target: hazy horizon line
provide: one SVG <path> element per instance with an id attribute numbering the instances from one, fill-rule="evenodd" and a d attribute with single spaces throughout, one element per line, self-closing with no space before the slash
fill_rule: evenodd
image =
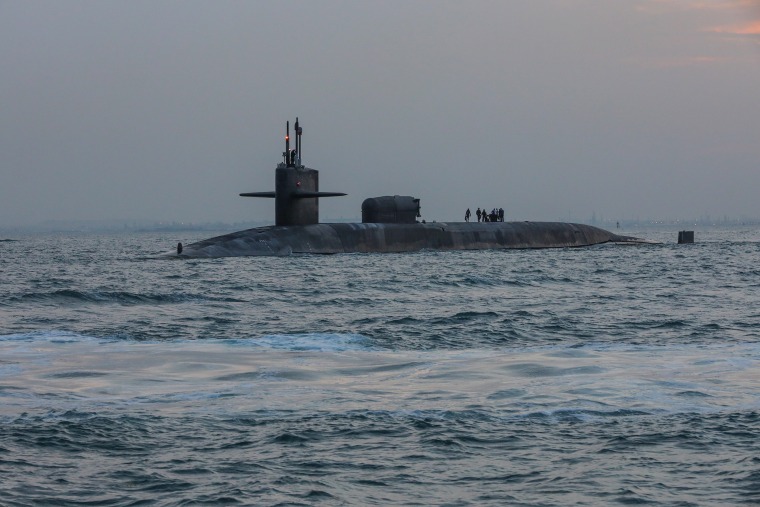
<path id="1" fill-rule="evenodd" d="M 5 233 L 83 232 L 143 232 L 206 231 L 229 229 L 241 229 L 274 225 L 273 221 L 267 220 L 224 221 L 220 220 L 202 222 L 152 219 L 62 219 L 60 220 L 46 220 L 35 224 L 17 225 L 0 225 L 0 232 Z M 553 220 L 530 220 L 515 218 L 506 221 L 524 221 L 545 222 L 550 221 L 580 223 L 605 227 L 638 227 L 674 225 L 713 226 L 759 225 L 760 217 L 733 217 L 725 215 L 717 219 L 707 216 L 687 218 L 631 218 L 615 219 L 590 217 L 586 218 L 572 217 Z M 319 223 L 346 223 L 361 222 L 361 217 L 325 217 Z M 429 223 L 442 222 L 461 222 L 465 220 L 425 220 Z"/>

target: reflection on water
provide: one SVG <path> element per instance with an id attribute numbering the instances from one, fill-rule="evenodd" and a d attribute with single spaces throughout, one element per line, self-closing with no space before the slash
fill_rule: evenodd
<path id="1" fill-rule="evenodd" d="M 375 349 L 364 337 L 336 335 L 278 336 L 275 348 L 270 345 L 275 337 L 259 340 L 155 342 L 106 341 L 69 334 L 55 335 L 10 335 L 0 342 L 3 413 L 7 418 L 18 414 L 52 410 L 91 410 L 106 404 L 110 410 L 128 410 L 133 404 L 152 404 L 156 410 L 236 412 L 242 405 L 274 410 L 379 410 L 386 411 L 439 410 L 481 410 L 497 417 L 573 411 L 611 414 L 627 408 L 650 414 L 760 409 L 755 375 L 760 357 L 760 343 L 705 346 L 625 346 L 601 344 L 567 348 L 562 346 L 501 350 L 392 351 Z"/>

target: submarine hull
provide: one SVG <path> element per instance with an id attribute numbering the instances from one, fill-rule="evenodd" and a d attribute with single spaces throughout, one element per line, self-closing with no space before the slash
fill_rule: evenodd
<path id="1" fill-rule="evenodd" d="M 388 223 L 322 223 L 303 225 L 259 227 L 215 237 L 185 246 L 180 253 L 168 254 L 181 257 L 204 258 L 243 256 L 277 256 L 299 254 L 374 253 L 412 252 L 429 249 L 436 250 L 527 249 L 581 247 L 611 242 L 622 243 L 641 243 L 646 241 L 631 237 L 617 235 L 603 229 L 583 224 L 556 222 L 503 222 L 489 223 L 450 222 L 408 224 Z"/>

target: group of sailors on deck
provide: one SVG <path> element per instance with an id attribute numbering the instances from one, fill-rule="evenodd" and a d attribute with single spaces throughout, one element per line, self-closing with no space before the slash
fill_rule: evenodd
<path id="1" fill-rule="evenodd" d="M 482 211 L 478 207 L 475 214 L 478 222 L 504 222 L 504 212 L 503 208 L 494 208 L 489 214 L 484 207 Z M 471 213 L 470 209 L 468 208 L 465 213 L 465 221 L 468 222 L 470 221 Z"/>

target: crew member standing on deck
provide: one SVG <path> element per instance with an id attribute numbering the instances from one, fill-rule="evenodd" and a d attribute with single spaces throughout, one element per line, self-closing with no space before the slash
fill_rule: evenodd
<path id="1" fill-rule="evenodd" d="M 465 221 L 468 222 L 469 222 L 470 216 L 471 216 L 471 212 L 469 208 L 468 207 L 465 213 Z"/>
<path id="2" fill-rule="evenodd" d="M 481 221 L 481 212 L 480 208 L 477 208 L 476 213 L 478 223 L 479 222 Z"/>

